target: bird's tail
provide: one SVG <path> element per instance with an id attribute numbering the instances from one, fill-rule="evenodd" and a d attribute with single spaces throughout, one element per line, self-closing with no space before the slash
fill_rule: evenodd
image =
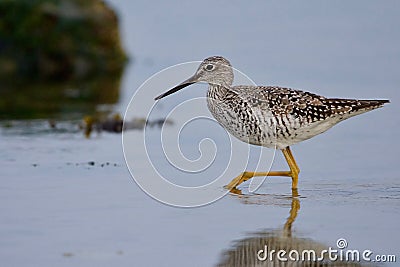
<path id="1" fill-rule="evenodd" d="M 353 106 L 353 111 L 367 111 L 375 109 L 382 107 L 385 103 L 390 103 L 390 101 L 388 100 L 357 100 L 355 106 Z"/>
<path id="2" fill-rule="evenodd" d="M 349 118 L 381 107 L 386 103 L 389 103 L 389 100 L 366 100 L 346 99 L 330 98 L 326 100 L 325 104 L 328 105 L 333 116 L 338 116 L 341 120 Z"/>
<path id="3" fill-rule="evenodd" d="M 381 107 L 386 103 L 388 103 L 391 101 L 387 100 L 366 100 L 346 99 L 331 98 L 327 99 L 326 104 L 330 106 L 330 108 L 334 111 L 345 111 L 349 112 L 366 111 L 372 110 Z"/>

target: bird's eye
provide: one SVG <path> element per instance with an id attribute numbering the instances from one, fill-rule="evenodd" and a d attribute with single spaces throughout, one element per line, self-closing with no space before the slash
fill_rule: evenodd
<path id="1" fill-rule="evenodd" d="M 216 67 L 214 66 L 215 65 L 209 64 L 205 66 L 205 70 L 210 71 L 211 71 Z"/>

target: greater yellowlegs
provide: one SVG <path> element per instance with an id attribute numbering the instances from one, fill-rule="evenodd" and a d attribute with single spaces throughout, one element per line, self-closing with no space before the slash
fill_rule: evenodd
<path id="1" fill-rule="evenodd" d="M 332 98 L 328 98 L 308 92 L 275 86 L 252 86 L 246 85 L 232 86 L 234 77 L 232 66 L 228 60 L 220 56 L 214 56 L 205 59 L 200 65 L 194 75 L 180 84 L 154 99 L 158 100 L 190 85 L 199 82 L 205 82 L 209 84 L 207 95 L 208 108 L 217 121 L 230 133 L 242 141 L 252 144 L 281 150 L 289 166 L 290 171 L 250 172 L 246 171 L 235 178 L 225 187 L 232 189 L 255 176 L 287 176 L 292 178 L 292 189 L 296 191 L 298 184 L 298 175 L 300 170 L 290 150 L 290 146 L 315 136 L 324 132 L 336 124 L 348 118 L 380 107 L 389 102 L 388 100 L 363 100 Z"/>

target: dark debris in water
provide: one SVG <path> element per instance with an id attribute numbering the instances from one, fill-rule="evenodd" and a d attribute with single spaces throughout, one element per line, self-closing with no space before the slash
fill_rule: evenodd
<path id="1" fill-rule="evenodd" d="M 83 162 L 77 163 L 67 162 L 66 165 L 71 166 L 87 166 L 94 167 L 92 166 L 105 167 L 119 167 L 122 165 L 118 163 L 104 162 L 101 163 L 93 161 L 89 161 L 87 162 Z"/>
<path id="2" fill-rule="evenodd" d="M 122 131 L 135 130 L 142 130 L 146 127 L 152 128 L 155 127 L 161 128 L 165 125 L 173 125 L 172 121 L 168 119 L 158 119 L 150 121 L 145 118 L 134 118 L 130 120 L 123 120 L 120 114 L 115 114 L 105 118 L 93 116 L 84 116 L 82 124 L 81 122 L 80 127 L 84 132 L 86 137 L 89 138 L 94 130 L 98 133 L 102 132 L 121 133 Z"/>
<path id="3" fill-rule="evenodd" d="M 109 115 L 101 114 L 86 116 L 81 120 L 70 120 L 70 121 L 50 119 L 46 120 L 4 121 L 0 124 L 1 128 L 2 134 L 9 135 L 30 135 L 53 134 L 73 134 L 83 132 L 85 137 L 90 138 L 95 131 L 98 135 L 103 132 L 114 133 L 120 133 L 123 131 L 138 130 L 142 130 L 146 127 L 151 128 L 160 128 L 164 126 L 174 125 L 172 121 L 168 119 L 147 120 L 146 118 L 135 118 L 128 120 L 123 120 L 120 114 Z"/>

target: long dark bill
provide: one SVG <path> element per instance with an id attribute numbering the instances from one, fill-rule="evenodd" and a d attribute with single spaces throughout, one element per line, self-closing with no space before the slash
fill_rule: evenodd
<path id="1" fill-rule="evenodd" d="M 178 85 L 164 93 L 156 97 L 155 100 L 158 100 L 176 92 L 192 84 L 196 83 L 196 79 L 194 76 L 190 78 Z"/>

